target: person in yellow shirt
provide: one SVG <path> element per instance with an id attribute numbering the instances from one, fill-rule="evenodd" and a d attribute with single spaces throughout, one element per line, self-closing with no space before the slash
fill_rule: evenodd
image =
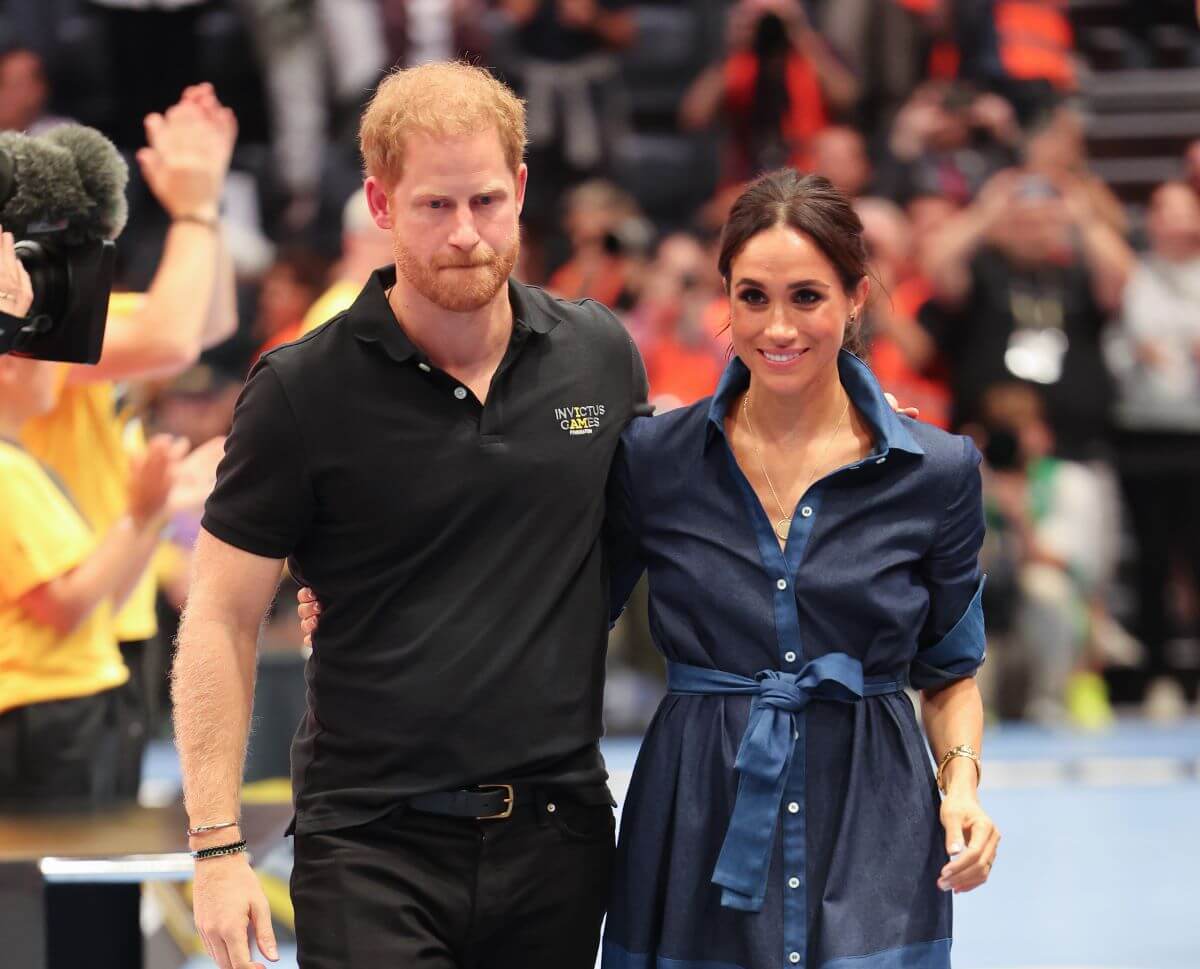
<path id="1" fill-rule="evenodd" d="M 127 711 L 120 692 L 129 675 L 119 650 L 112 615 L 129 594 L 154 551 L 167 516 L 181 453 L 171 438 L 156 438 L 131 466 L 122 513 L 103 533 L 92 528 L 51 473 L 16 441 L 25 421 L 54 407 L 57 364 L 9 356 L 0 356 L 0 805 L 97 804 L 116 798 L 121 726 Z M 15 256 L 11 234 L 0 235 L 0 295 L 5 311 L 23 317 L 33 297 L 28 281 Z"/>
<path id="2" fill-rule="evenodd" d="M 233 271 L 218 219 L 218 207 L 237 132 L 236 118 L 216 98 L 210 84 L 187 88 L 178 104 L 146 119 L 148 145 L 136 156 L 146 182 L 171 219 L 160 263 L 145 294 L 117 293 L 111 297 L 101 358 L 97 365 L 62 367 L 55 382 L 54 404 L 47 412 L 28 420 L 19 435 L 23 447 L 62 479 L 90 529 L 100 535 L 124 515 L 130 479 L 130 456 L 144 445 L 140 429 L 119 406 L 119 382 L 171 376 L 189 367 L 204 349 L 225 341 L 237 328 Z M 127 723 L 120 783 L 124 797 L 136 796 L 151 713 L 150 698 L 157 693 L 152 683 L 164 663 L 164 652 L 156 642 L 155 585 L 151 570 L 144 571 L 115 619 L 115 629 L 133 678 L 129 688 L 143 714 Z M 220 444 L 216 441 L 206 456 L 215 467 Z"/>
<path id="3" fill-rule="evenodd" d="M 373 271 L 393 262 L 392 244 L 388 233 L 377 226 L 371 216 L 364 191 L 358 190 L 345 202 L 342 214 L 342 253 L 331 274 L 333 282 L 308 310 L 302 324 L 299 336 L 307 334 L 350 307 L 361 291 Z"/>

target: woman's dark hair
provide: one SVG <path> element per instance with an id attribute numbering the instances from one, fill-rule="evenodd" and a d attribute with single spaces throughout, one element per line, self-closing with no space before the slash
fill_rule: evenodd
<path id="1" fill-rule="evenodd" d="M 718 268 L 728 290 L 730 286 L 732 263 L 751 239 L 762 232 L 783 225 L 809 236 L 834 266 L 844 290 L 849 296 L 868 273 L 867 256 L 862 224 L 849 199 L 822 176 L 801 174 L 792 168 L 783 168 L 761 175 L 735 201 L 722 232 Z M 844 347 L 856 353 L 861 353 L 860 323 L 847 328 Z"/>

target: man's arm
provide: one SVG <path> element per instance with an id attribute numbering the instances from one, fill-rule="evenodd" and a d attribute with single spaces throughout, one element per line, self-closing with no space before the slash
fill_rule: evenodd
<path id="1" fill-rule="evenodd" d="M 175 735 L 182 767 L 185 804 L 191 828 L 236 820 L 240 817 L 240 793 L 252 706 L 259 630 L 281 576 L 281 560 L 257 556 L 234 547 L 201 530 L 193 557 L 191 584 L 178 635 L 177 652 L 172 675 Z M 223 967 L 243 967 L 250 962 L 247 929 L 252 924 L 260 951 L 270 959 L 277 958 L 268 904 L 244 853 L 198 861 L 193 896 L 196 923 L 210 955 Z M 239 841 L 243 837 L 239 826 L 191 837 L 192 850 Z"/>

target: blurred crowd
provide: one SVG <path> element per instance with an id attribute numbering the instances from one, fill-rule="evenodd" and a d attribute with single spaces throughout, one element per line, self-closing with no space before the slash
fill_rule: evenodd
<path id="1" fill-rule="evenodd" d="M 355 128 L 363 102 L 388 67 L 459 56 L 488 64 L 528 103 L 530 183 L 518 275 L 567 298 L 595 298 L 620 314 L 642 353 L 659 412 L 708 396 L 728 359 L 728 303 L 715 263 L 720 229 L 730 202 L 753 174 L 782 164 L 822 173 L 854 199 L 870 248 L 873 294 L 865 330 L 867 359 L 887 389 L 927 421 L 973 435 L 985 456 L 989 653 L 983 681 L 995 716 L 1096 728 L 1110 722 L 1114 700 L 1166 720 L 1189 712 L 1200 675 L 1200 146 L 1195 140 L 1143 205 L 1118 196 L 1090 167 L 1081 75 L 1066 3 L 1050 0 L 673 0 L 170 0 L 49 0 L 0 6 L 0 129 L 36 134 L 67 119 L 94 125 L 114 140 L 131 163 L 130 224 L 119 241 L 118 277 L 103 365 L 87 377 L 65 378 L 41 425 L 92 419 L 114 443 L 57 455 L 83 492 L 106 460 L 115 492 L 81 515 L 97 537 L 115 524 L 144 471 L 147 438 L 181 486 L 201 475 L 229 422 L 243 376 L 261 352 L 307 333 L 349 304 L 374 267 L 392 262 L 390 238 L 373 224 L 361 192 Z M 159 603 L 120 638 L 126 665 L 145 681 L 141 732 L 157 730 L 171 632 L 186 591 L 187 553 L 198 526 L 197 503 L 162 494 L 165 524 L 148 573 Z M 657 698 L 660 675 L 636 601 L 614 634 L 609 729 L 639 730 Z M 298 653 L 300 637 L 285 591 L 266 648 Z M 57 458 L 32 430 L 22 436 L 43 465 Z M 69 400 L 75 385 L 93 387 L 88 405 Z"/>

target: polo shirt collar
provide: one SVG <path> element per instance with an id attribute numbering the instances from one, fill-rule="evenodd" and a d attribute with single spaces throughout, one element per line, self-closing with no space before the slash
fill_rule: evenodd
<path id="1" fill-rule="evenodd" d="M 902 420 L 891 408 L 877 379 L 866 363 L 847 350 L 839 352 L 838 364 L 840 379 L 851 401 L 871 427 L 877 456 L 885 456 L 893 449 L 917 455 L 925 453 Z M 710 404 L 706 429 L 706 447 L 715 439 L 716 434 L 724 435 L 724 421 L 733 402 L 750 384 L 750 372 L 741 359 L 735 356 L 725 369 Z"/>
<path id="2" fill-rule="evenodd" d="M 421 353 L 398 323 L 385 294 L 396 282 L 396 270 L 393 266 L 380 268 L 374 272 L 348 311 L 348 319 L 357 338 L 365 342 L 379 343 L 390 357 L 398 362 L 404 362 Z M 551 299 L 535 288 L 526 286 L 510 278 L 507 285 L 514 318 L 514 327 L 526 329 L 541 336 L 548 333 L 562 321 Z"/>

